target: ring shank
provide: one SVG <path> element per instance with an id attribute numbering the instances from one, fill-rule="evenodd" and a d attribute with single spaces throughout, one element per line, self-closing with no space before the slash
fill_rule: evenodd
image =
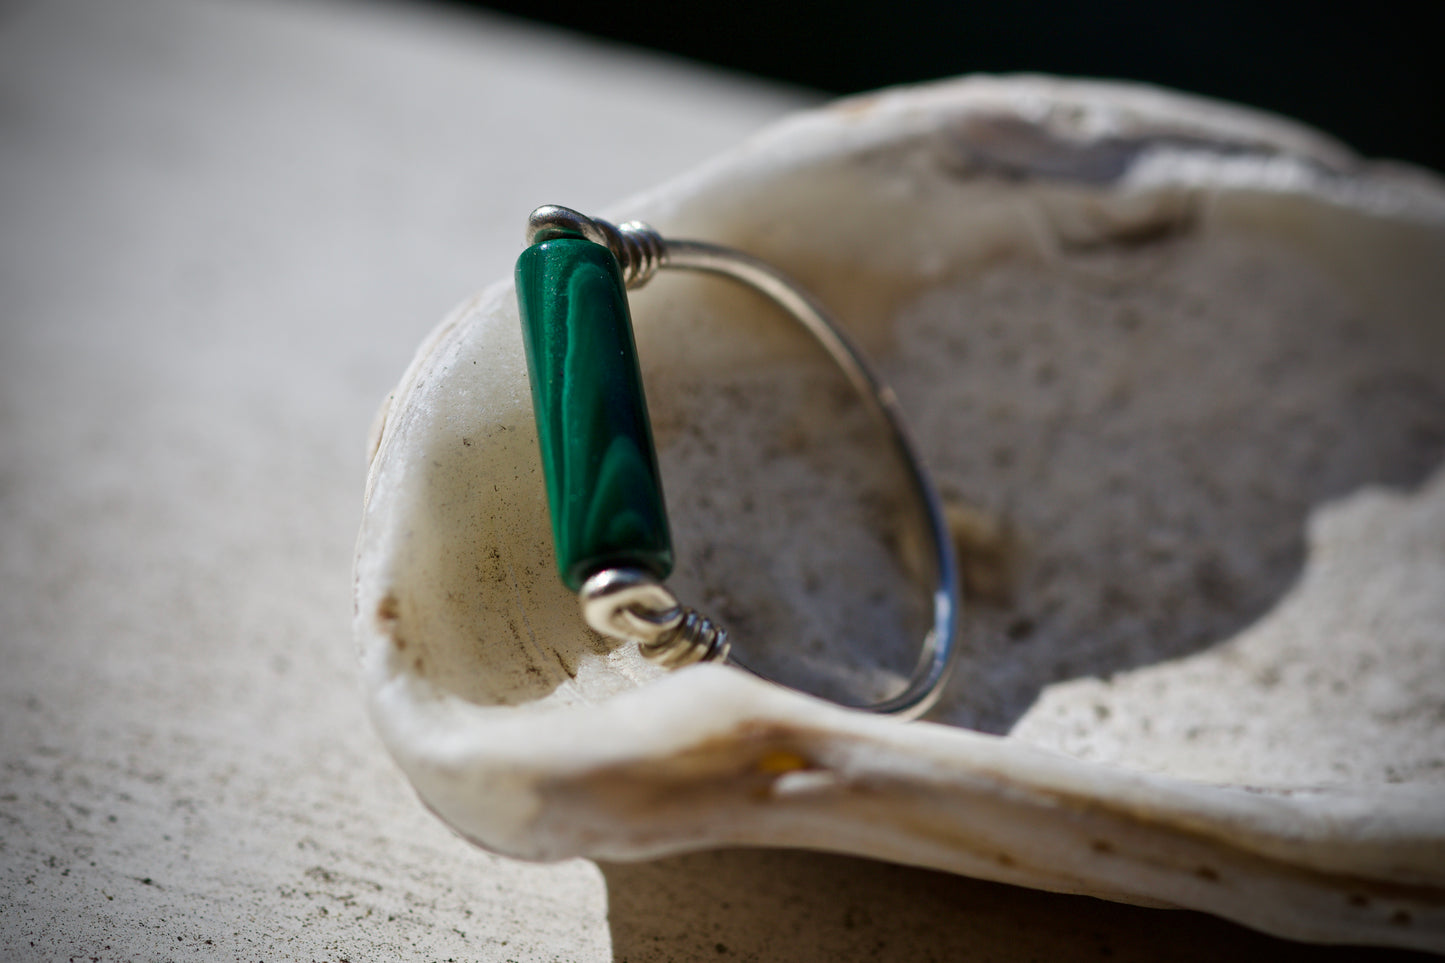
<path id="1" fill-rule="evenodd" d="M 664 240 L 660 267 L 723 275 L 754 289 L 782 308 L 820 344 L 847 377 L 873 414 L 886 426 L 890 440 L 906 471 L 910 488 L 923 509 L 931 547 L 935 582 L 930 588 L 933 601 L 933 625 L 924 638 L 919 660 L 904 690 L 882 701 L 849 707 L 912 719 L 924 713 L 937 701 L 949 673 L 955 648 L 960 608 L 957 563 L 941 500 L 925 470 L 894 392 L 880 378 L 845 334 L 835 325 L 819 303 L 764 261 L 730 248 L 696 241 Z"/>

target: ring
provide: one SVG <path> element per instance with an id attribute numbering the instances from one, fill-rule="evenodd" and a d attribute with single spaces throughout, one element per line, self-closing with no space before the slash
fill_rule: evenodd
<path id="1" fill-rule="evenodd" d="M 848 707 L 913 719 L 935 703 L 951 668 L 960 604 L 956 561 L 941 502 L 905 426 L 897 398 L 813 297 L 765 262 L 737 250 L 698 241 L 666 239 L 636 220 L 616 226 L 551 204 L 532 211 L 516 272 L 516 287 L 558 570 L 563 581 L 579 598 L 585 624 L 610 639 L 636 643 L 645 657 L 672 668 L 702 661 L 732 661 L 726 628 L 680 602 L 664 584 L 675 559 L 625 291 L 642 286 L 663 268 L 721 274 L 756 290 L 788 312 L 827 352 L 887 431 L 923 511 L 931 544 L 933 624 L 924 637 L 919 661 L 904 690 L 884 700 Z"/>

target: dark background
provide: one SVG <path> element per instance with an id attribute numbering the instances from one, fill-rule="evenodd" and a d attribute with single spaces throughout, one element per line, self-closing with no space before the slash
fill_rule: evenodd
<path id="1" fill-rule="evenodd" d="M 457 5 L 483 7 L 834 94 L 854 93 L 889 85 L 976 72 L 1031 72 L 1144 81 L 1268 109 L 1322 128 L 1367 156 L 1405 159 L 1445 172 L 1445 0 L 1422 0 L 1414 5 L 1226 0 L 1205 3 L 1153 2 L 951 2 L 824 4 L 702 0 L 618 0 L 583 2 L 572 0 L 452 0 Z"/>

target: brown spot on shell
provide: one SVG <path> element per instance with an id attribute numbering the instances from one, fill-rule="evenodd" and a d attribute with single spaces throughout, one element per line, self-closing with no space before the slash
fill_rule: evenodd
<path id="1" fill-rule="evenodd" d="M 1007 520 L 956 500 L 950 500 L 945 506 L 945 519 L 954 541 L 964 594 L 970 601 L 1006 608 L 1012 601 L 1021 553 L 1021 543 L 1013 527 Z"/>
<path id="2" fill-rule="evenodd" d="M 758 758 L 755 764 L 757 770 L 766 773 L 782 773 L 814 768 L 811 762 L 804 756 L 794 751 L 782 749 L 775 749 L 767 752 Z"/>

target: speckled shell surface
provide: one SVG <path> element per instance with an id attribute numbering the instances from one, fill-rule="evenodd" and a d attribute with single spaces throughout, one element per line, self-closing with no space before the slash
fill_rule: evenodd
<path id="1" fill-rule="evenodd" d="M 958 669 L 929 721 L 906 723 L 846 710 L 812 696 L 878 698 L 906 676 L 928 613 L 910 573 L 909 504 L 877 430 L 824 357 L 766 305 L 722 281 L 664 275 L 630 298 L 680 562 L 671 587 L 733 628 L 735 652 L 791 689 L 722 665 L 665 672 L 589 633 L 555 573 L 514 295 L 503 281 L 461 306 L 424 344 L 379 420 L 356 563 L 357 629 L 366 695 L 378 731 L 426 804 L 467 839 L 514 857 L 637 859 L 726 844 L 792 846 L 847 852 L 1056 891 L 1208 911 L 1284 937 L 1445 949 L 1445 349 L 1445 188 L 1431 174 L 1361 161 L 1327 138 L 1277 118 L 1146 88 L 1031 78 L 978 78 L 860 97 L 786 120 L 702 169 L 601 213 L 748 250 L 791 274 L 829 305 L 894 386 L 954 521 L 968 598 Z"/>

